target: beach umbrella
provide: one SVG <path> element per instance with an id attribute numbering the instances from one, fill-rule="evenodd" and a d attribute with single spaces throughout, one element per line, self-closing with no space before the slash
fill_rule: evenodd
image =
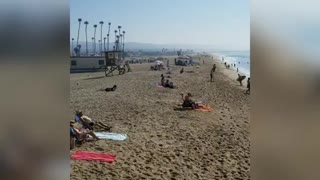
<path id="1" fill-rule="evenodd" d="M 159 65 L 164 63 L 163 62 L 158 60 L 154 62 L 157 64 L 155 65 Z"/>

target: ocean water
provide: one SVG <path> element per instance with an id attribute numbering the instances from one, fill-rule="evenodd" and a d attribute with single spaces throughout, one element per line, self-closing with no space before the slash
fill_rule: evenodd
<path id="1" fill-rule="evenodd" d="M 240 74 L 247 75 L 245 76 L 250 77 L 250 51 L 218 51 L 220 52 L 215 52 L 211 54 L 215 56 L 216 56 L 220 59 L 222 63 L 226 62 L 228 64 L 236 64 L 236 66 L 234 67 L 230 66 L 230 69 L 232 69 L 236 71 L 238 67 L 238 69 Z M 221 60 L 224 58 L 224 61 Z"/>

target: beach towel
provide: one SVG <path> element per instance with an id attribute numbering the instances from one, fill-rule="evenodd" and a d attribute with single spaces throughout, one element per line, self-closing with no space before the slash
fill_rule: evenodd
<path id="1" fill-rule="evenodd" d="M 96 161 L 107 162 L 111 163 L 111 162 L 115 161 L 115 155 L 111 154 L 97 153 L 93 152 L 81 151 L 76 151 L 71 157 L 71 159 L 75 160 L 79 160 Z"/>
<path id="2" fill-rule="evenodd" d="M 197 106 L 196 110 L 202 111 L 205 112 L 211 112 L 212 110 L 212 109 L 209 105 L 201 104 L 197 104 Z"/>
<path id="3" fill-rule="evenodd" d="M 94 133 L 98 138 L 103 139 L 116 140 L 121 141 L 127 139 L 127 135 L 125 134 L 110 133 L 106 132 L 94 132 Z"/>

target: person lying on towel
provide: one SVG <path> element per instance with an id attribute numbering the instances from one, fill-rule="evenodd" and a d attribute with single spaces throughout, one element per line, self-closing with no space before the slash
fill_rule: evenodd
<path id="1" fill-rule="evenodd" d="M 190 108 L 195 109 L 197 108 L 197 104 L 192 100 L 189 98 L 192 97 L 191 93 L 187 93 L 187 94 L 184 98 L 184 94 L 182 93 L 181 93 L 183 101 L 182 107 L 184 108 L 188 108 L 192 107 Z"/>

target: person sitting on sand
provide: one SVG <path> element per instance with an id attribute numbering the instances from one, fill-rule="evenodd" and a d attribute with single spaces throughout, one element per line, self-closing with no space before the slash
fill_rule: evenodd
<path id="1" fill-rule="evenodd" d="M 76 111 L 75 120 L 75 122 L 80 123 L 78 124 L 84 125 L 82 126 L 86 129 L 93 130 L 93 127 L 95 123 L 87 116 L 84 116 L 82 112 L 80 111 Z"/>
<path id="2" fill-rule="evenodd" d="M 173 82 L 170 82 L 169 84 L 169 88 L 174 88 Z"/>
<path id="3" fill-rule="evenodd" d="M 184 98 L 184 94 L 182 93 L 181 93 L 183 101 L 182 107 L 186 108 L 187 107 L 192 107 L 192 109 L 196 109 L 196 103 L 189 98 L 192 97 L 191 93 L 187 93 L 187 94 Z"/>
<path id="4" fill-rule="evenodd" d="M 94 130 L 94 126 L 97 129 L 105 131 L 111 131 L 112 127 L 113 126 L 109 126 L 99 121 L 95 121 L 95 122 L 88 117 L 89 116 L 84 116 L 81 111 L 76 111 L 75 120 L 75 122 L 79 124 L 85 129 Z"/>
<path id="5" fill-rule="evenodd" d="M 169 87 L 170 85 L 170 83 L 168 79 L 167 79 L 164 85 L 164 87 Z"/>
<path id="6" fill-rule="evenodd" d="M 79 129 L 73 126 L 75 125 L 73 124 L 77 123 L 73 120 L 71 120 L 70 123 L 70 136 L 72 136 L 79 140 L 84 141 L 82 140 L 87 140 L 89 134 L 91 136 L 96 140 L 100 140 L 99 139 L 94 133 L 92 130 L 84 129 Z"/>
<path id="7" fill-rule="evenodd" d="M 247 89 L 246 94 L 250 94 L 250 76 L 247 81 Z"/>
<path id="8" fill-rule="evenodd" d="M 174 82 L 171 82 L 167 79 L 164 85 L 164 87 L 173 88 L 174 88 L 173 83 Z"/>

